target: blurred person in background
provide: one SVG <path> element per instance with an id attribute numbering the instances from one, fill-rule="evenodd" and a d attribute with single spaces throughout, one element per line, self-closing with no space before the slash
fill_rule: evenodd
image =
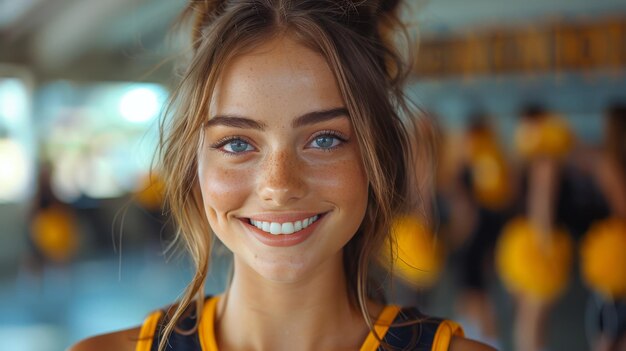
<path id="1" fill-rule="evenodd" d="M 493 253 L 498 236 L 510 215 L 514 189 L 511 169 L 502 146 L 499 141 L 488 116 L 483 113 L 476 113 L 470 116 L 468 128 L 462 140 L 461 149 L 463 153 L 457 176 L 457 187 L 460 197 L 457 201 L 463 201 L 471 211 L 452 212 L 451 216 L 465 216 L 453 220 L 463 223 L 471 231 L 460 249 L 461 260 L 460 265 L 462 290 L 458 296 L 457 307 L 458 313 L 476 328 L 476 338 L 496 346 L 498 337 L 494 307 L 488 292 L 488 285 L 495 277 Z"/>
<path id="2" fill-rule="evenodd" d="M 412 134 L 413 112 L 408 107 L 402 89 L 407 66 L 388 37 L 399 23 L 396 13 L 401 1 L 260 0 L 191 1 L 185 13 L 193 23 L 193 58 L 172 103 L 177 109 L 163 125 L 160 145 L 161 169 L 167 202 L 179 226 L 179 238 L 194 259 L 196 274 L 179 303 L 151 314 L 140 327 L 88 339 L 75 346 L 71 350 L 290 350 L 390 350 L 399 348 L 433 350 L 491 350 L 487 346 L 464 338 L 461 326 L 451 321 L 426 316 L 414 308 L 403 308 L 386 302 L 369 274 L 370 264 L 375 261 L 390 233 L 393 220 L 414 210 L 415 194 L 412 143 L 418 141 L 427 147 L 427 140 Z M 234 254 L 234 268 L 228 289 L 219 296 L 203 296 L 212 245 L 216 237 Z"/>
<path id="3" fill-rule="evenodd" d="M 561 117 L 548 112 L 539 106 L 532 105 L 523 110 L 515 136 L 516 148 L 523 158 L 525 165 L 522 174 L 523 185 L 520 193 L 521 199 L 518 203 L 526 206 L 517 210 L 522 215 L 509 221 L 506 225 L 501 236 L 498 240 L 496 251 L 496 264 L 499 274 L 505 285 L 513 295 L 516 305 L 513 332 L 515 351 L 531 351 L 544 350 L 548 325 L 547 321 L 550 309 L 554 302 L 567 288 L 572 264 L 573 240 L 563 226 L 566 219 L 562 217 L 560 208 L 568 201 L 564 198 L 569 193 L 564 187 L 564 163 L 572 147 L 573 137 L 565 120 Z"/>
<path id="4" fill-rule="evenodd" d="M 626 207 L 626 104 L 617 104 L 609 107 L 605 115 L 605 133 L 604 146 L 599 154 L 595 154 L 592 170 L 592 174 L 604 197 L 609 211 L 606 218 L 596 221 L 586 234 L 581 243 L 581 272 L 586 283 L 593 292 L 588 303 L 587 316 L 587 324 L 588 336 L 594 351 L 626 351 Z"/>
<path id="5" fill-rule="evenodd" d="M 62 202 L 55 196 L 51 186 L 51 165 L 47 162 L 42 162 L 39 172 L 37 189 L 32 206 L 30 221 L 30 233 L 29 240 L 32 250 L 27 261 L 31 271 L 37 275 L 41 275 L 43 269 L 47 266 L 62 266 L 70 263 L 76 254 L 79 244 L 79 233 L 76 213 L 71 206 Z"/>
<path id="6" fill-rule="evenodd" d="M 414 158 L 415 176 L 411 186 L 419 196 L 419 202 L 420 206 L 410 213 L 395 218 L 391 230 L 391 239 L 386 244 L 380 257 L 382 266 L 388 268 L 398 279 L 393 281 L 393 289 L 387 292 L 393 294 L 393 299 L 402 303 L 412 305 L 428 302 L 431 290 L 438 281 L 442 273 L 445 250 L 444 243 L 439 239 L 436 203 L 435 182 L 434 178 L 436 165 L 432 156 L 438 147 L 440 132 L 431 113 L 424 113 L 415 122 L 415 135 L 420 135 L 425 140 L 434 140 L 433 144 L 427 143 L 415 144 L 412 153 Z M 394 249 L 390 243 L 395 243 L 398 249 Z"/>

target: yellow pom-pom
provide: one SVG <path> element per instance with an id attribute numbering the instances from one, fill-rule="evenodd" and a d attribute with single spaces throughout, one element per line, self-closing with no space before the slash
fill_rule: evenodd
<path id="1" fill-rule="evenodd" d="M 470 139 L 469 148 L 474 194 L 477 200 L 487 208 L 496 209 L 503 207 L 508 202 L 510 195 L 509 172 L 502 153 L 492 133 L 488 132 L 476 132 Z"/>
<path id="2" fill-rule="evenodd" d="M 558 296 L 564 289 L 568 282 L 571 268 L 573 244 L 569 235 L 562 231 L 556 231 L 550 234 L 549 238 L 542 238 L 527 219 L 519 218 L 511 221 L 505 228 L 498 242 L 496 250 L 496 263 L 498 271 L 505 285 L 510 291 L 543 301 L 548 301 Z"/>
<path id="3" fill-rule="evenodd" d="M 35 245 L 49 260 L 60 262 L 68 261 L 75 253 L 78 246 L 78 235 L 74 216 L 67 209 L 58 206 L 54 206 L 49 208 L 41 210 L 35 216 L 31 225 L 32 238 Z"/>
<path id="4" fill-rule="evenodd" d="M 384 248 L 382 258 L 384 265 L 388 266 L 392 263 L 394 274 L 410 285 L 416 287 L 428 287 L 434 284 L 441 270 L 442 264 L 442 254 L 441 250 L 437 245 L 432 233 L 419 219 L 411 217 L 400 217 L 393 223 L 391 234 L 391 240 L 397 244 L 393 247 L 389 245 L 389 240 Z"/>
<path id="5" fill-rule="evenodd" d="M 581 269 L 583 278 L 588 285 L 593 289 L 607 297 L 613 299 L 626 297 L 626 221 L 615 218 L 611 218 L 595 223 L 585 236 L 581 244 Z"/>
<path id="6" fill-rule="evenodd" d="M 561 158 L 567 154 L 571 148 L 573 143 L 573 136 L 566 122 L 561 118 L 554 116 L 548 116 L 537 121 L 522 123 L 517 129 L 515 135 L 515 142 L 518 152 L 525 157 L 530 158 L 545 156 L 555 158 Z"/>
<path id="7" fill-rule="evenodd" d="M 548 118 L 543 122 L 542 133 L 542 142 L 541 149 L 547 154 L 559 158 L 567 154 L 571 148 L 573 141 L 571 132 L 567 124 L 563 119 L 555 117 Z"/>

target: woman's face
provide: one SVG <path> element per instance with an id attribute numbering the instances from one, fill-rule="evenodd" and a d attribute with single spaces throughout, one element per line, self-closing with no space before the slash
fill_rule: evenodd
<path id="1" fill-rule="evenodd" d="M 285 36 L 268 41 L 253 51 L 229 61 L 224 68 L 211 101 L 209 118 L 203 131 L 203 141 L 198 150 L 198 173 L 205 211 L 212 228 L 220 239 L 234 254 L 237 270 L 241 264 L 269 280 L 294 281 L 302 279 L 329 263 L 340 264 L 344 245 L 353 237 L 363 219 L 367 204 L 368 184 L 355 134 L 336 81 L 328 65 L 322 56 Z"/>

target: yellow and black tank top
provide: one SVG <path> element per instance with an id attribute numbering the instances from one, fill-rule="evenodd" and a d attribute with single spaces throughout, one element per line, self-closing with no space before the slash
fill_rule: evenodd
<path id="1" fill-rule="evenodd" d="M 382 338 L 385 343 L 391 346 L 393 350 L 447 351 L 451 340 L 453 336 L 463 336 L 463 331 L 459 325 L 452 321 L 422 315 L 417 308 L 404 308 L 394 305 L 388 305 L 383 310 L 375 323 L 375 330 Z M 203 315 L 196 332 L 188 335 L 172 332 L 168 339 L 166 351 L 218 351 L 214 333 L 214 319 L 218 297 L 209 297 L 204 306 Z M 164 316 L 164 311 L 156 311 L 148 316 L 142 326 L 135 351 L 157 351 L 162 329 L 165 325 Z M 385 351 L 373 333 L 370 332 L 360 347 L 360 351 Z M 179 325 L 182 330 L 190 330 L 195 323 L 195 315 L 182 320 Z"/>

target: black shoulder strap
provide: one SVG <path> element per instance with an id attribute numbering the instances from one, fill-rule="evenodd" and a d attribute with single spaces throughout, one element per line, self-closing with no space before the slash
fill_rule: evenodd
<path id="1" fill-rule="evenodd" d="M 190 334 L 182 334 L 175 329 L 168 337 L 166 351 L 201 351 L 201 346 L 197 330 Z M 190 330 L 196 325 L 197 315 L 195 312 L 195 304 L 192 304 L 189 308 L 183 315 L 184 317 L 179 321 L 177 330 L 181 331 Z M 168 321 L 167 315 L 168 310 L 167 308 L 163 310 L 163 316 L 157 325 L 152 344 L 151 351 L 158 351 L 158 346 L 162 338 L 163 331 Z"/>
<path id="2" fill-rule="evenodd" d="M 383 341 L 391 348 L 385 349 L 381 344 L 379 351 L 395 350 L 426 351 L 431 351 L 434 337 L 439 326 L 443 320 L 439 318 L 430 317 L 422 314 L 417 308 L 402 308 L 396 317 L 392 325 L 384 336 Z"/>

